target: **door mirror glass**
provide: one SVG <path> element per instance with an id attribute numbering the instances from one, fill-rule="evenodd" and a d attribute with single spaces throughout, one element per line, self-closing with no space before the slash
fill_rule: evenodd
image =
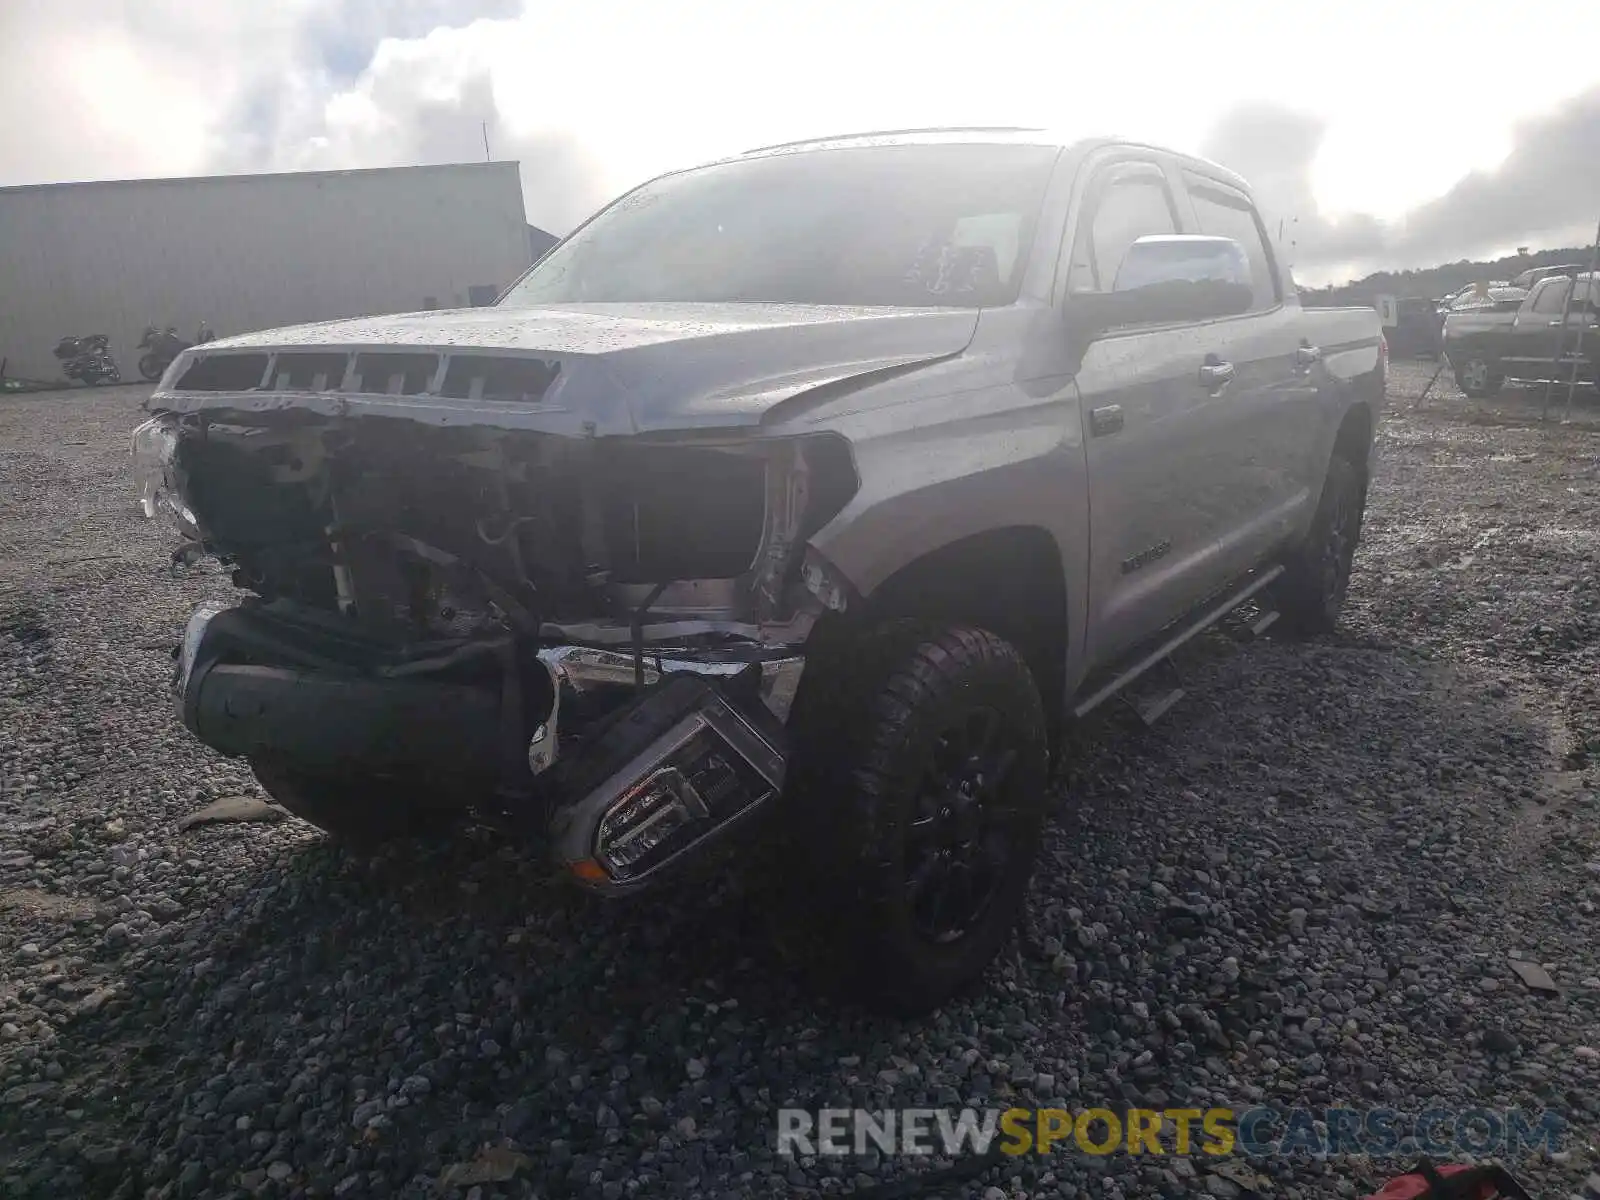
<path id="1" fill-rule="evenodd" d="M 1072 299 L 1097 333 L 1123 326 L 1210 320 L 1236 315 L 1250 310 L 1254 297 L 1250 264 L 1242 245 L 1231 238 L 1195 235 L 1154 235 L 1137 238 L 1130 246 L 1118 268 L 1111 292 L 1079 294 Z"/>

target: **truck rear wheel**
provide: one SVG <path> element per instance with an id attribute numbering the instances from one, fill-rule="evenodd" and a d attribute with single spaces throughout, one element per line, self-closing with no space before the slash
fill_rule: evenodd
<path id="1" fill-rule="evenodd" d="M 1329 633 L 1336 627 L 1348 588 L 1354 553 L 1359 541 L 1366 496 L 1366 476 L 1354 463 L 1336 453 L 1331 459 L 1312 526 L 1304 543 L 1289 556 L 1275 592 L 1279 609 L 1287 627 L 1303 634 Z"/>
<path id="2" fill-rule="evenodd" d="M 792 895 L 805 906 L 797 915 L 812 934 L 812 959 L 824 982 L 878 1009 L 915 1013 L 933 1008 L 981 975 L 1013 930 L 1021 914 L 1044 823 L 1048 760 L 1046 720 L 1034 679 L 1016 649 L 986 630 L 895 619 L 862 633 L 809 661 L 794 715 L 796 740 L 785 810 L 798 824 L 785 844 L 799 851 Z"/>
<path id="3" fill-rule="evenodd" d="M 369 775 L 326 776 L 302 772 L 271 759 L 250 759 L 254 775 L 271 798 L 294 815 L 323 830 L 350 850 L 366 851 L 403 838 L 438 835 L 450 827 L 458 810 L 447 807 L 437 795 L 412 782 Z"/>
<path id="4" fill-rule="evenodd" d="M 1475 354 L 1467 357 L 1458 365 L 1453 365 L 1453 374 L 1458 387 L 1468 398 L 1485 398 L 1498 393 L 1504 385 L 1505 376 L 1495 370 L 1493 364 L 1481 356 Z"/>

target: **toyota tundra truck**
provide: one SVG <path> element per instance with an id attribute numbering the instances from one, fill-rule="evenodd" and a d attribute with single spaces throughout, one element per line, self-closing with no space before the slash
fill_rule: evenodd
<path id="1" fill-rule="evenodd" d="M 1534 282 L 1531 291 L 1491 287 L 1450 309 L 1443 328 L 1444 349 L 1458 387 L 1470 398 L 1495 396 L 1508 380 L 1585 385 L 1586 392 L 1600 383 L 1595 333 L 1600 311 L 1600 286 L 1588 272 L 1546 273 Z"/>
<path id="2" fill-rule="evenodd" d="M 1312 635 L 1336 624 L 1360 531 L 1387 358 L 1374 310 L 1301 310 L 1289 271 L 1243 180 L 1211 163 L 1146 145 L 984 128 L 883 132 L 772 146 L 647 181 L 586 220 L 486 308 L 342 320 L 222 339 L 183 350 L 156 386 L 133 444 L 147 513 L 167 526 L 178 561 L 213 557 L 230 569 L 239 599 L 195 610 L 175 651 L 175 706 L 194 737 L 248 765 L 281 806 L 355 847 L 464 820 L 524 832 L 566 877 L 600 894 L 636 894 L 692 864 L 777 862 L 826 978 L 875 1006 L 927 1010 L 982 974 L 1018 921 L 1039 848 L 1064 727 L 1129 689 L 1187 639 L 1234 611 Z"/>

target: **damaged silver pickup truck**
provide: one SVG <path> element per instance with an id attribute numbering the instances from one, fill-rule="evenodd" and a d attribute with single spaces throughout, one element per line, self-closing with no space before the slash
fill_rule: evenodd
<path id="1" fill-rule="evenodd" d="M 779 850 L 836 979 L 874 1003 L 925 1009 L 981 974 L 1019 918 L 1047 815 L 1047 777 L 1062 725 L 1122 691 L 1185 640 L 1251 599 L 1303 631 L 1327 630 L 1337 618 L 1359 532 L 1387 356 L 1372 310 L 1305 310 L 1243 181 L 1213 165 L 1153 148 L 1104 140 L 1065 144 L 1033 131 L 950 128 L 786 144 L 652 180 L 603 209 L 536 263 L 493 307 L 341 321 L 230 338 L 185 350 L 160 380 L 134 442 L 147 512 L 170 526 L 179 560 L 215 555 L 247 597 L 196 611 L 176 652 L 181 719 L 209 747 L 246 760 L 281 804 L 336 836 L 359 843 L 471 818 L 537 834 L 561 870 L 603 894 L 643 889 L 738 834 Z"/>

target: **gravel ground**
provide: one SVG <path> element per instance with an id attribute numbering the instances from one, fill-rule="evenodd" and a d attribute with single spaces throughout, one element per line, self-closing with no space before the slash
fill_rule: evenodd
<path id="1" fill-rule="evenodd" d="M 920 1022 L 893 1022 L 815 1005 L 777 961 L 739 883 L 602 906 L 551 886 L 539 865 L 483 836 L 358 864 L 298 821 L 176 829 L 179 818 L 213 797 L 259 794 L 248 772 L 195 744 L 167 708 L 168 651 L 192 602 L 230 589 L 215 572 L 173 581 L 159 568 L 164 550 L 133 506 L 126 447 L 142 391 L 131 388 L 0 399 L 0 1195 L 33 1197 L 416 1196 L 435 1194 L 442 1171 L 492 1144 L 527 1156 L 513 1180 L 466 1189 L 466 1196 L 743 1196 L 843 1192 L 926 1170 L 919 1162 L 788 1162 L 772 1151 L 775 1106 L 1051 1103 L 1387 1104 L 1413 1114 L 1434 1103 L 1557 1110 L 1578 1129 L 1568 1153 L 1519 1165 L 1536 1196 L 1567 1196 L 1583 1176 L 1600 1101 L 1600 952 L 1594 935 L 1600 888 L 1600 710 L 1594 697 L 1600 596 L 1600 436 L 1584 425 L 1535 428 L 1525 398 L 1480 411 L 1446 387 L 1415 407 L 1431 367 L 1401 363 L 1378 441 L 1378 471 L 1343 635 L 1310 643 L 1204 641 L 1184 657 L 1189 698 L 1150 734 L 1112 714 L 1085 729 L 1032 899 L 1034 941 L 995 966 L 982 992 Z M 1058 1157 L 1018 1160 L 934 1196 L 1239 1196 L 1208 1160 Z M 1403 1163 L 1302 1159 L 1259 1162 L 1261 1193 L 1285 1198 L 1362 1195 Z M 1507 965 L 1513 953 L 1547 963 L 1560 995 L 1532 994 Z"/>

